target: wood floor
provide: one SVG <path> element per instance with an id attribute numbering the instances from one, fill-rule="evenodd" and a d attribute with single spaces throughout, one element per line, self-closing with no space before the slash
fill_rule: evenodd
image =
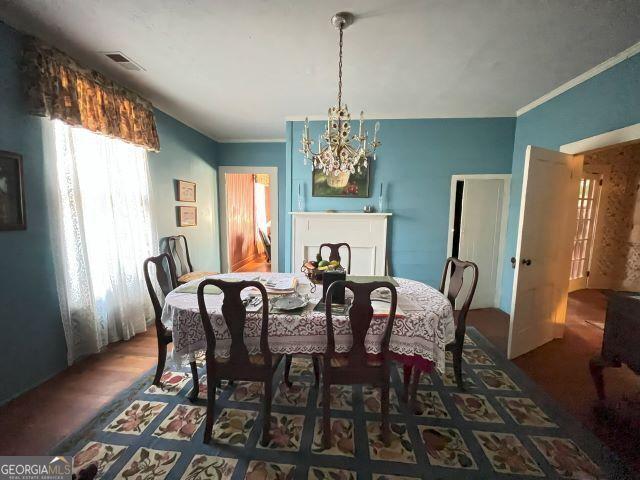
<path id="1" fill-rule="evenodd" d="M 82 360 L 53 378 L 14 400 L 0 407 L 0 455 L 45 455 L 62 440 L 89 421 L 106 405 L 144 373 L 156 365 L 157 357 L 157 341 L 154 326 L 152 329 L 135 337 L 129 341 L 110 345 L 103 353 Z"/>
<path id="2" fill-rule="evenodd" d="M 0 408 L 0 455 L 46 454 L 63 439 L 88 421 L 121 391 L 130 385 L 141 375 L 156 364 L 156 344 L 155 331 L 151 330 L 129 341 L 111 345 L 105 352 L 82 361 L 43 384 Z M 596 396 L 588 370 L 588 359 L 599 350 L 602 339 L 602 331 L 583 320 L 604 315 L 605 299 L 599 292 L 583 291 L 571 294 L 565 336 L 515 360 L 516 364 L 580 421 L 595 433 L 630 465 L 640 472 L 640 429 L 633 419 L 622 423 L 599 421 L 592 411 Z M 505 352 L 509 317 L 496 309 L 470 311 L 469 325 L 475 326 L 497 347 Z M 617 406 L 625 396 L 635 395 L 638 401 L 640 389 L 640 378 L 625 368 L 606 371 L 607 392 L 612 405 Z"/>
<path id="3" fill-rule="evenodd" d="M 256 260 L 246 264 L 235 271 L 239 272 L 271 272 L 271 264 L 264 259 L 260 259 Z"/>
<path id="4" fill-rule="evenodd" d="M 636 471 L 640 471 L 640 378 L 626 367 L 605 370 L 605 384 L 611 412 L 618 412 L 618 417 L 605 420 L 593 413 L 597 398 L 588 367 L 589 359 L 601 350 L 603 331 L 586 321 L 602 321 L 606 310 L 606 297 L 598 290 L 582 290 L 570 294 L 567 315 L 567 322 L 564 336 L 513 360 L 521 369 L 579 421 L 594 433 Z M 469 315 L 468 325 L 474 326 L 506 355 L 509 323 L 509 316 L 497 309 L 473 310 Z M 630 403 L 624 399 L 636 400 Z"/>

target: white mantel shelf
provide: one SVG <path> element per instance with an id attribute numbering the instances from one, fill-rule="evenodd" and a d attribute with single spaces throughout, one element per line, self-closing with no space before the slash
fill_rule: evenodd
<path id="1" fill-rule="evenodd" d="M 295 212 L 289 212 L 290 215 L 299 215 L 312 216 L 329 215 L 352 216 L 390 216 L 393 214 L 389 212 L 373 212 L 369 213 L 357 211 L 351 212 L 342 211 L 336 212 L 316 211 L 304 212 L 299 211 Z"/>
<path id="2" fill-rule="evenodd" d="M 378 212 L 367 213 L 360 211 L 340 211 L 334 212 L 318 211 L 304 212 L 290 212 L 292 220 L 292 270 L 297 272 L 306 260 L 315 258 L 321 244 L 326 243 L 340 243 L 345 242 L 350 245 L 352 254 L 351 263 L 351 273 L 355 275 L 384 275 L 386 270 L 387 242 L 387 224 L 392 214 L 388 212 Z"/>

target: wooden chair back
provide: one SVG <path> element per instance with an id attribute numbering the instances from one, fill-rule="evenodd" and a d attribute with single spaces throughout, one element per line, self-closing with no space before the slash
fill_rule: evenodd
<path id="1" fill-rule="evenodd" d="M 258 230 L 261 241 L 266 253 L 268 262 L 271 262 L 271 244 L 270 240 L 263 230 L 259 228 Z"/>
<path id="2" fill-rule="evenodd" d="M 158 298 L 157 292 L 151 278 L 150 267 L 151 263 L 155 266 L 155 280 L 165 298 L 173 289 L 177 288 L 177 279 L 174 261 L 170 255 L 166 253 L 161 254 L 147 258 L 143 264 L 143 271 L 146 285 L 154 310 L 156 327 L 159 333 L 164 332 L 166 328 L 161 322 L 162 306 Z"/>
<path id="3" fill-rule="evenodd" d="M 446 261 L 442 276 L 440 288 L 440 292 L 446 295 L 450 302 L 455 312 L 456 326 L 456 332 L 457 336 L 460 334 L 464 335 L 466 328 L 466 316 L 473 298 L 476 289 L 478 278 L 478 268 L 475 263 L 467 261 L 463 261 L 453 257 L 449 257 Z M 467 269 L 471 269 L 472 274 L 470 287 L 467 293 L 462 306 L 459 310 L 455 311 L 456 300 L 462 289 L 464 282 L 464 273 Z M 447 279 L 449 280 L 447 289 Z"/>
<path id="4" fill-rule="evenodd" d="M 187 240 L 184 235 L 179 235 L 175 236 L 171 236 L 167 237 L 167 251 L 172 257 L 176 266 L 177 276 L 178 277 L 194 271 L 190 258 Z"/>
<path id="5" fill-rule="evenodd" d="M 353 339 L 352 347 L 347 355 L 349 368 L 362 368 L 369 367 L 365 345 L 365 339 L 373 318 L 373 309 L 371 301 L 371 293 L 380 288 L 387 288 L 391 294 L 390 308 L 385 330 L 382 337 L 381 350 L 383 359 L 388 358 L 388 348 L 397 307 L 397 292 L 395 286 L 389 282 L 383 281 L 360 283 L 340 280 L 332 283 L 327 292 L 326 299 L 327 347 L 325 354 L 325 361 L 330 362 L 331 358 L 335 356 L 335 342 L 332 315 L 332 305 L 333 293 L 342 286 L 352 291 L 354 296 L 353 301 L 348 313 Z"/>
<path id="6" fill-rule="evenodd" d="M 336 260 L 341 262 L 341 257 L 339 251 L 341 247 L 346 247 L 348 253 L 348 257 L 346 269 L 348 274 L 350 274 L 351 260 L 351 248 L 349 244 L 344 242 L 339 243 L 322 243 L 319 248 L 319 255 L 321 255 L 324 247 L 330 248 L 329 261 L 333 261 Z"/>
<path id="7" fill-rule="evenodd" d="M 228 365 L 234 368 L 256 367 L 250 361 L 249 354 L 244 341 L 244 334 L 246 319 L 246 309 L 241 297 L 241 293 L 244 289 L 254 287 L 259 290 L 262 298 L 262 319 L 260 345 L 260 351 L 263 358 L 263 366 L 271 368 L 272 360 L 268 342 L 269 303 L 265 287 L 261 283 L 254 281 L 238 281 L 230 282 L 219 279 L 205 279 L 199 285 L 197 292 L 198 304 L 207 343 L 207 362 L 215 360 L 215 354 L 216 340 L 214 330 L 211 324 L 210 316 L 206 308 L 204 289 L 208 285 L 214 285 L 222 290 L 223 300 L 221 311 L 231 337 L 230 357 Z"/>

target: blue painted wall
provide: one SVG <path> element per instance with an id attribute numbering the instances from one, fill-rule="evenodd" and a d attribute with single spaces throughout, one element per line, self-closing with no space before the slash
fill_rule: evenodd
<path id="1" fill-rule="evenodd" d="M 511 310 L 513 271 L 508 258 L 515 255 L 520 207 L 525 151 L 528 144 L 557 150 L 562 145 L 640 122 L 640 55 L 636 55 L 624 61 L 517 118 L 514 146 L 512 172 L 511 196 L 507 240 L 503 271 L 503 282 L 501 308 L 507 312 Z"/>
<path id="2" fill-rule="evenodd" d="M 449 214 L 451 175 L 458 174 L 511 173 L 515 118 L 484 118 L 480 119 L 449 119 L 381 120 L 381 146 L 378 151 L 378 160 L 373 164 L 371 197 L 365 199 L 317 198 L 311 197 L 311 171 L 309 166 L 304 167 L 302 154 L 299 153 L 303 122 L 288 122 L 287 127 L 288 195 L 286 207 L 296 209 L 298 186 L 302 184 L 307 211 L 320 211 L 328 209 L 361 211 L 364 205 L 371 204 L 377 207 L 379 186 L 383 181 L 387 207 L 392 213 L 389 238 L 391 268 L 394 275 L 420 280 L 438 286 L 446 254 Z M 315 140 L 327 122 L 311 122 L 310 133 Z M 373 132 L 373 121 L 367 121 L 367 130 Z M 287 236 L 290 240 L 291 223 L 287 222 Z M 289 269 L 291 260 L 288 254 L 286 261 Z"/>
<path id="3" fill-rule="evenodd" d="M 219 271 L 219 247 L 216 158 L 216 142 L 156 109 L 155 114 L 158 132 L 160 137 L 161 149 L 159 153 L 149 153 L 149 169 L 151 180 L 153 214 L 159 238 L 182 233 L 188 240 L 192 263 L 195 270 Z M 198 209 L 197 227 L 177 227 L 176 205 L 195 205 Z M 175 189 L 177 179 L 196 182 L 196 203 L 178 202 Z"/>
<path id="4" fill-rule="evenodd" d="M 27 222 L 28 228 L 24 231 L 0 232 L 0 329 L 2 341 L 0 352 L 0 405 L 49 378 L 66 367 L 66 348 L 59 308 L 49 235 L 44 175 L 45 147 L 41 127 L 44 120 L 26 114 L 26 107 L 18 64 L 22 46 L 22 35 L 0 22 L 0 149 L 20 153 L 23 157 Z M 161 112 L 156 112 L 162 152 L 149 155 L 149 167 L 153 193 L 152 207 L 159 237 L 176 231 L 174 179 L 193 179 L 198 182 L 198 206 L 201 214 L 198 228 L 187 230 L 190 241 L 199 248 L 193 254 L 197 268 L 219 268 L 215 164 L 216 143 Z"/>
<path id="5" fill-rule="evenodd" d="M 66 367 L 66 346 L 60 317 L 54 270 L 50 247 L 44 176 L 44 154 L 40 119 L 26 114 L 24 96 L 17 64 L 22 46 L 21 35 L 0 22 L 0 149 L 19 153 L 23 156 L 27 230 L 21 231 L 0 232 L 0 328 L 2 343 L 0 356 L 0 404 L 58 372 Z"/>
<path id="6" fill-rule="evenodd" d="M 285 271 L 285 219 L 289 216 L 285 206 L 286 191 L 286 148 L 284 142 L 280 143 L 219 143 L 217 147 L 217 166 L 245 166 L 278 167 L 278 186 L 279 190 L 278 203 L 278 216 L 279 226 L 278 233 L 280 245 L 279 250 L 278 267 L 279 271 Z"/>

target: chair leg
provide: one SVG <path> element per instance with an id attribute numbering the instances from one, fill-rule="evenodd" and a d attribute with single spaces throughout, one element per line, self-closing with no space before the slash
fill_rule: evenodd
<path id="1" fill-rule="evenodd" d="M 197 365 L 195 361 L 191 362 L 190 363 L 193 383 L 193 387 L 188 397 L 191 402 L 196 402 L 198 398 L 199 390 L 199 381 L 198 374 Z"/>
<path id="2" fill-rule="evenodd" d="M 264 382 L 264 408 L 263 429 L 262 434 L 261 445 L 265 447 L 269 444 L 270 438 L 271 414 L 272 388 L 272 384 L 273 380 L 271 376 L 267 381 Z"/>
<path id="3" fill-rule="evenodd" d="M 387 379 L 384 383 L 381 388 L 381 408 L 382 426 L 381 430 L 382 434 L 382 440 L 386 447 L 390 446 L 391 440 L 391 436 L 389 420 L 389 381 L 387 375 Z"/>
<path id="4" fill-rule="evenodd" d="M 204 432 L 204 443 L 210 443 L 212 435 L 212 430 L 214 422 L 215 401 L 216 387 L 216 381 L 214 371 L 207 369 L 207 399 L 206 422 Z"/>
<path id="5" fill-rule="evenodd" d="M 416 414 L 416 415 L 420 415 L 422 412 L 418 405 L 417 398 L 417 391 L 420 378 L 421 374 L 421 370 L 416 367 L 413 370 L 413 379 L 411 383 L 409 397 L 410 395 L 409 406 L 410 410 Z"/>
<path id="6" fill-rule="evenodd" d="M 292 355 L 287 354 L 285 357 L 284 378 L 284 382 L 286 386 L 290 388 L 292 385 L 292 383 L 289 378 L 290 371 L 292 359 Z"/>
<path id="7" fill-rule="evenodd" d="M 164 370 L 166 359 L 167 350 L 167 346 L 165 343 L 158 341 L 158 359 L 156 371 L 155 376 L 153 381 L 153 385 L 162 386 L 160 381 Z"/>
<path id="8" fill-rule="evenodd" d="M 323 448 L 327 449 L 331 448 L 331 436 L 330 413 L 330 384 L 325 376 L 323 380 L 322 388 L 323 422 Z"/>
<path id="9" fill-rule="evenodd" d="M 316 389 L 318 389 L 320 382 L 320 364 L 319 359 L 315 354 L 312 358 L 314 372 L 315 384 Z"/>
<path id="10" fill-rule="evenodd" d="M 459 390 L 465 391 L 465 388 L 462 377 L 462 346 L 457 346 L 452 350 L 453 356 L 453 363 L 454 373 L 456 380 L 457 385 Z"/>
<path id="11" fill-rule="evenodd" d="M 410 381 L 413 367 L 410 365 L 403 365 L 403 383 L 404 387 L 402 397 L 402 402 L 407 403 L 409 399 Z"/>

